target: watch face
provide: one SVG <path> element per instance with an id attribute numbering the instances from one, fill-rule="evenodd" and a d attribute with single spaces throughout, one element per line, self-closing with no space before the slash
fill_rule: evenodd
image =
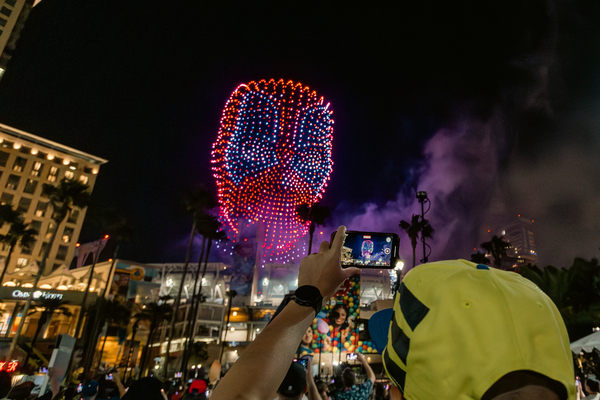
<path id="1" fill-rule="evenodd" d="M 305 285 L 307 286 L 302 286 L 297 289 L 295 293 L 295 296 L 300 299 L 306 301 L 310 301 L 310 302 L 318 300 L 322 297 L 321 296 L 320 292 L 316 287 Z"/>

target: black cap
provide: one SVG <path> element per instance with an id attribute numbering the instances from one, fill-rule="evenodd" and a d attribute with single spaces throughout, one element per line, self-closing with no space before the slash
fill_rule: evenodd
<path id="1" fill-rule="evenodd" d="M 277 392 L 285 396 L 295 396 L 304 392 L 306 388 L 307 382 L 306 377 L 307 371 L 301 363 L 297 362 L 293 362 L 288 371 Z"/>

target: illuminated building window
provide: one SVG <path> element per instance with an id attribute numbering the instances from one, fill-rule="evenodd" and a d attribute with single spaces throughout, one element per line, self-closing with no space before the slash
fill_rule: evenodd
<path id="1" fill-rule="evenodd" d="M 11 174 L 8 179 L 7 183 L 6 188 L 10 190 L 16 190 L 20 182 L 20 177 L 16 175 L 13 175 Z"/>
<path id="2" fill-rule="evenodd" d="M 38 183 L 38 181 L 31 179 L 27 179 L 23 192 L 28 194 L 32 194 L 34 193 Z"/>
<path id="3" fill-rule="evenodd" d="M 89 180 L 89 177 L 85 175 L 80 175 L 79 179 L 82 183 L 87 185 Z"/>
<path id="4" fill-rule="evenodd" d="M 73 210 L 70 214 L 68 220 L 69 223 L 76 223 L 79 216 L 79 210 Z"/>
<path id="5" fill-rule="evenodd" d="M 0 166 L 4 167 L 5 166 L 6 166 L 8 159 L 10 155 L 10 154 L 3 151 L 0 151 Z"/>
<path id="6" fill-rule="evenodd" d="M 22 172 L 24 169 L 26 165 L 27 161 L 25 158 L 20 157 L 16 157 L 16 159 L 12 169 L 16 172 Z"/>
<path id="7" fill-rule="evenodd" d="M 65 178 L 69 179 L 73 179 L 74 177 L 74 172 L 69 170 L 65 171 Z"/>
<path id="8" fill-rule="evenodd" d="M 56 259 L 59 260 L 65 260 L 67 256 L 68 248 L 70 247 L 66 246 L 59 246 L 59 247 L 56 254 Z"/>
<path id="9" fill-rule="evenodd" d="M 12 12 L 13 11 L 8 8 L 3 6 L 0 10 L 0 13 L 7 16 L 8 18 L 11 14 Z"/>
<path id="10" fill-rule="evenodd" d="M 49 202 L 45 202 L 39 201 L 36 208 L 35 215 L 38 217 L 43 217 L 48 207 Z"/>
<path id="11" fill-rule="evenodd" d="M 3 205 L 11 205 L 13 200 L 14 196 L 5 192 L 2 195 L 0 198 L 0 204 Z"/>
<path id="12" fill-rule="evenodd" d="M 50 239 L 52 236 L 53 231 L 55 226 L 54 222 L 50 222 L 47 229 L 45 237 L 46 239 Z"/>
<path id="13" fill-rule="evenodd" d="M 41 162 L 37 162 L 37 161 L 33 163 L 32 169 L 30 175 L 35 177 L 39 177 L 42 169 L 43 165 Z"/>
<path id="14" fill-rule="evenodd" d="M 16 267 L 17 266 L 19 268 L 23 268 L 27 266 L 28 260 L 27 258 L 18 258 Z"/>
<path id="15" fill-rule="evenodd" d="M 70 242 L 74 232 L 73 228 L 67 227 L 65 227 L 63 233 L 62 240 L 64 243 L 68 243 Z"/>
<path id="16" fill-rule="evenodd" d="M 58 171 L 59 171 L 57 167 L 53 166 L 52 166 L 48 175 L 47 180 L 51 182 L 55 182 L 57 179 Z"/>
<path id="17" fill-rule="evenodd" d="M 18 206 L 18 210 L 22 212 L 23 213 L 27 213 L 31 204 L 31 199 L 24 197 L 22 197 L 19 202 Z"/>

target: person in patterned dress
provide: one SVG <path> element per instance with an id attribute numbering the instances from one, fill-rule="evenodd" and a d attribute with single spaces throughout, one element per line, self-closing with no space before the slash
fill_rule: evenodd
<path id="1" fill-rule="evenodd" d="M 376 376 L 362 353 L 357 353 L 357 358 L 363 365 L 367 374 L 367 380 L 361 384 L 356 385 L 356 375 L 350 368 L 346 368 L 342 373 L 342 380 L 345 388 L 335 396 L 335 400 L 368 400 L 370 396 Z"/>

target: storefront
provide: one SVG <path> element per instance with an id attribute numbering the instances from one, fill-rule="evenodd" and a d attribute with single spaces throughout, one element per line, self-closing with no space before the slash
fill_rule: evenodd
<path id="1" fill-rule="evenodd" d="M 38 289 L 5 286 L 0 288 L 0 359 L 4 359 L 5 353 L 10 345 L 11 338 L 16 334 L 19 324 L 25 324 L 21 334 L 24 340 L 31 342 L 35 340 L 36 346 L 34 352 L 41 361 L 47 361 L 54 345 L 55 338 L 61 334 L 74 335 L 85 292 L 72 290 Z M 86 299 L 86 307 L 95 302 L 98 294 L 90 291 Z M 27 316 L 22 315 L 23 308 L 30 297 L 32 302 Z M 19 354 L 18 359 L 24 356 Z"/>

